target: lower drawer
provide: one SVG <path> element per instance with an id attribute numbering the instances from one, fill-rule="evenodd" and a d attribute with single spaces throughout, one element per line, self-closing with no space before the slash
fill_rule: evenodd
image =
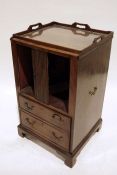
<path id="1" fill-rule="evenodd" d="M 69 133 L 59 129 L 46 124 L 42 120 L 38 119 L 37 119 L 31 115 L 22 111 L 20 112 L 21 122 L 22 126 L 23 126 L 30 130 L 36 134 L 43 137 L 47 140 L 51 141 L 53 143 L 57 145 L 55 146 L 61 147 L 65 150 L 69 151 Z"/>

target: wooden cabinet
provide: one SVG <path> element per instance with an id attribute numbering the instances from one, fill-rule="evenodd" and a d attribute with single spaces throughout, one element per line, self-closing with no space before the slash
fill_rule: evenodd
<path id="1" fill-rule="evenodd" d="M 53 148 L 65 158 L 65 164 L 70 167 L 74 165 L 76 157 L 89 139 L 94 133 L 100 129 L 102 121 L 101 117 L 106 81 L 108 69 L 111 45 L 113 34 L 111 31 L 103 31 L 90 28 L 87 24 L 74 23 L 71 25 L 54 22 L 43 25 L 40 23 L 32 25 L 25 31 L 12 35 L 11 41 L 16 87 L 20 118 L 20 123 L 18 127 L 18 131 L 20 136 L 29 138 L 29 136 L 40 140 Z"/>

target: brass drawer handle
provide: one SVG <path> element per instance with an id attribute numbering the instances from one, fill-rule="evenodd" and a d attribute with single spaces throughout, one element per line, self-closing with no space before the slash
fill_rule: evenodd
<path id="1" fill-rule="evenodd" d="M 28 118 L 26 118 L 27 123 L 31 126 L 33 127 L 36 122 L 37 121 L 30 121 L 30 119 Z"/>
<path id="2" fill-rule="evenodd" d="M 24 104 L 26 109 L 30 111 L 33 110 L 34 106 L 29 106 L 28 102 L 25 102 Z"/>
<path id="3" fill-rule="evenodd" d="M 57 114 L 53 114 L 52 117 L 52 118 L 56 119 L 60 121 L 64 121 L 62 119 L 62 117 Z"/>
<path id="4" fill-rule="evenodd" d="M 58 136 L 54 133 L 56 132 L 52 132 L 52 135 L 58 140 L 60 140 L 64 137 L 62 136 Z"/>
<path id="5" fill-rule="evenodd" d="M 97 87 L 94 87 L 92 91 L 89 91 L 89 93 L 92 97 L 93 94 L 94 96 L 97 90 Z"/>

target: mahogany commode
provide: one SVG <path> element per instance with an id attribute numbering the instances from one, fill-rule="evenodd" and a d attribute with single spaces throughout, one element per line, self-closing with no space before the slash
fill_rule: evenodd
<path id="1" fill-rule="evenodd" d="M 51 147 L 64 157 L 66 166 L 72 167 L 75 163 L 76 157 L 89 139 L 94 133 L 100 129 L 102 121 L 101 117 L 106 81 L 108 69 L 113 32 L 109 31 L 104 31 L 90 28 L 90 26 L 86 24 L 74 23 L 71 25 L 54 22 L 43 25 L 40 23 L 32 25 L 25 31 L 13 35 L 11 39 L 15 79 L 20 119 L 20 123 L 18 127 L 18 131 L 20 136 L 29 138 L 33 140 L 38 139 Z"/>

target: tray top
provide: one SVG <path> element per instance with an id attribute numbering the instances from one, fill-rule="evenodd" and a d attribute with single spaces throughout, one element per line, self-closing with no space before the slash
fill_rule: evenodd
<path id="1" fill-rule="evenodd" d="M 85 30 L 77 28 L 65 26 L 60 25 L 56 24 L 49 26 L 35 30 L 29 31 L 28 33 L 21 35 L 24 38 L 26 38 L 37 41 L 58 46 L 70 49 L 75 49 L 73 50 L 81 51 L 86 48 L 93 44 L 94 39 L 99 37 L 102 36 L 102 32 L 97 32 Z M 107 35 L 105 34 L 103 34 L 103 35 Z"/>

